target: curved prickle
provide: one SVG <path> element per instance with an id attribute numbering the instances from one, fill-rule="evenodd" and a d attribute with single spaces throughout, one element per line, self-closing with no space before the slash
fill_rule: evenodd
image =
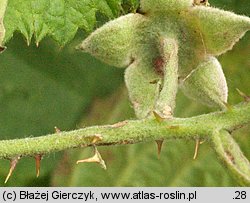
<path id="1" fill-rule="evenodd" d="M 41 163 L 42 155 L 35 155 L 36 169 L 36 177 L 39 177 L 40 173 L 40 169 Z"/>
<path id="2" fill-rule="evenodd" d="M 95 146 L 94 147 L 94 156 L 91 157 L 86 159 L 80 160 L 77 161 L 76 164 L 83 163 L 96 163 L 100 164 L 101 167 L 105 170 L 106 170 L 106 165 L 99 152 Z"/>
<path id="3" fill-rule="evenodd" d="M 21 157 L 19 156 L 17 157 L 16 157 L 12 159 L 11 159 L 10 163 L 10 167 L 9 172 L 6 178 L 4 183 L 6 184 L 11 176 L 18 162 Z"/>

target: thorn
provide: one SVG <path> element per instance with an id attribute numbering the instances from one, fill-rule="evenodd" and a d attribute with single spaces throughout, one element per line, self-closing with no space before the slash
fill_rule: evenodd
<path id="1" fill-rule="evenodd" d="M 39 177 L 40 173 L 40 165 L 42 157 L 42 155 L 37 155 L 35 156 L 36 164 L 36 177 Z"/>
<path id="2" fill-rule="evenodd" d="M 198 140 L 197 138 L 195 148 L 195 152 L 193 157 L 194 161 L 197 157 L 198 155 L 198 153 L 200 142 L 199 138 Z"/>
<path id="3" fill-rule="evenodd" d="M 161 140 L 155 140 L 157 145 L 158 153 L 158 159 L 160 159 L 160 155 L 161 153 L 162 147 L 164 140 L 163 139 Z"/>
<path id="4" fill-rule="evenodd" d="M 241 91 L 237 88 L 236 89 L 237 91 L 242 98 L 243 96 L 244 101 L 246 102 L 250 102 L 250 96 L 247 95 Z"/>
<path id="5" fill-rule="evenodd" d="M 94 145 L 94 149 L 95 153 L 94 156 L 86 159 L 80 160 L 77 161 L 76 164 L 83 163 L 99 163 L 104 170 L 106 170 L 106 165 L 100 154 L 95 146 Z"/>
<path id="6" fill-rule="evenodd" d="M 55 133 L 60 133 L 62 131 L 60 129 L 55 126 L 54 129 L 55 129 Z"/>
<path id="7" fill-rule="evenodd" d="M 21 157 L 17 157 L 13 159 L 12 159 L 10 163 L 10 169 L 8 174 L 6 178 L 4 183 L 6 184 L 7 183 L 15 168 L 20 158 Z"/>
<path id="8" fill-rule="evenodd" d="M 102 140 L 103 139 L 101 134 L 95 134 L 93 137 L 92 144 L 96 144 L 95 143 Z"/>
<path id="9" fill-rule="evenodd" d="M 160 122 L 164 121 L 164 118 L 159 115 L 156 111 L 153 111 L 153 113 L 155 117 L 157 122 L 162 123 Z"/>

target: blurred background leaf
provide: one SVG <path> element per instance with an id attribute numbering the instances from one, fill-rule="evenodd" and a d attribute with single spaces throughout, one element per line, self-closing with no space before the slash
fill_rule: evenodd
<path id="1" fill-rule="evenodd" d="M 50 133 L 54 131 L 54 125 L 63 130 L 68 130 L 77 128 L 77 124 L 80 118 L 88 112 L 88 107 L 94 98 L 101 98 L 109 94 L 117 88 L 122 82 L 122 71 L 118 69 L 108 67 L 94 60 L 89 56 L 79 53 L 74 50 L 75 42 L 61 51 L 54 43 L 49 40 L 44 41 L 39 48 L 33 46 L 27 47 L 19 35 L 8 44 L 8 50 L 1 55 L 0 66 L 0 120 L 1 126 L 0 131 L 1 139 L 7 139 L 28 136 L 35 136 Z M 18 165 L 16 173 L 23 174 L 24 168 L 30 169 L 31 173 L 25 177 L 19 182 L 13 177 L 13 185 L 23 185 L 23 182 L 33 177 L 34 167 L 25 166 L 20 171 L 22 160 Z M 44 170 L 50 170 L 54 167 L 46 159 L 44 165 L 47 164 Z M 1 168 L 1 182 L 7 171 L 7 164 L 0 164 L 6 166 L 6 169 Z M 51 162 L 54 163 L 56 158 L 54 155 L 50 155 Z M 17 175 L 16 178 L 22 177 L 25 175 Z"/>
<path id="2" fill-rule="evenodd" d="M 113 123 L 121 120 L 134 118 L 134 113 L 129 103 L 126 90 L 123 85 L 123 69 L 116 69 L 103 64 L 88 55 L 75 51 L 74 47 L 87 35 L 79 31 L 74 41 L 62 49 L 49 39 L 44 40 L 38 49 L 33 45 L 27 47 L 22 37 L 18 34 L 7 44 L 8 48 L 0 57 L 0 139 L 8 139 L 31 136 L 38 136 L 53 132 L 55 125 L 62 130 L 70 130 L 85 126 L 98 124 Z M 237 186 L 236 181 L 230 177 L 226 170 L 217 159 L 213 151 L 206 142 L 201 146 L 197 161 L 192 160 L 195 141 L 167 140 L 164 144 L 160 160 L 157 159 L 156 143 L 146 143 L 134 145 L 105 147 L 100 147 L 100 151 L 109 169 L 105 171 L 95 164 L 74 164 L 78 159 L 82 159 L 92 155 L 94 149 L 76 149 L 48 155 L 42 161 L 41 176 L 36 180 L 34 158 L 26 158 L 21 160 L 7 186 Z M 248 33 L 232 50 L 219 58 L 222 64 L 229 86 L 229 103 L 234 104 L 242 101 L 235 88 L 238 88 L 250 96 L 249 80 L 250 76 L 250 34 Z M 176 116 L 187 117 L 209 112 L 216 109 L 210 109 L 189 100 L 180 93 L 178 95 Z M 210 0 L 210 4 L 227 10 L 231 10 L 239 14 L 250 15 L 250 2 L 246 0 Z M 248 159 L 250 158 L 250 144 L 248 135 L 250 131 L 249 127 L 240 130 L 234 135 Z M 0 160 L 0 184 L 2 186 L 9 167 L 9 162 L 5 160 Z M 136 10 L 136 0 L 132 7 L 124 1 L 124 12 Z"/>

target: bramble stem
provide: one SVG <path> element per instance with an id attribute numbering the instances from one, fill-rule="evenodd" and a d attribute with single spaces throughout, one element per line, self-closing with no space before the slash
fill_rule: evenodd
<path id="1" fill-rule="evenodd" d="M 175 118 L 158 123 L 155 119 L 133 120 L 124 121 L 113 125 L 95 126 L 85 128 L 67 132 L 62 132 L 39 137 L 28 138 L 9 140 L 4 140 L 0 141 L 0 158 L 12 159 L 19 156 L 34 156 L 38 154 L 42 155 L 53 152 L 60 151 L 72 148 L 89 146 L 95 144 L 96 146 L 105 145 L 115 145 L 132 144 L 140 142 L 145 142 L 163 139 L 183 138 L 184 139 L 195 139 L 200 138 L 209 140 L 215 130 L 216 131 L 223 129 L 231 132 L 245 125 L 250 122 L 250 103 L 242 103 L 226 111 L 216 112 L 189 118 Z"/>

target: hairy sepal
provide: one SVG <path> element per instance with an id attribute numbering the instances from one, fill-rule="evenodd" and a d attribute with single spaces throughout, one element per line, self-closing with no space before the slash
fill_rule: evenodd
<path id="1" fill-rule="evenodd" d="M 87 39 L 83 41 L 79 48 L 85 52 L 89 53 L 104 62 L 110 65 L 118 67 L 125 67 L 131 64 L 134 59 L 136 52 L 137 47 L 135 42 L 136 36 L 135 30 L 138 24 L 143 23 L 144 19 L 142 15 L 136 14 L 128 14 L 117 19 L 109 22 L 91 34 Z"/>
<path id="2" fill-rule="evenodd" d="M 159 92 L 159 83 L 155 82 L 151 82 L 157 79 L 156 78 L 160 77 L 155 73 L 151 67 L 151 64 L 146 61 L 138 60 L 137 60 L 127 68 L 125 72 L 125 82 L 128 89 L 129 97 L 135 111 L 136 117 L 140 119 L 150 116 L 154 109 L 155 101 L 155 100 L 158 96 Z"/>
<path id="3" fill-rule="evenodd" d="M 250 18 L 243 16 L 237 15 L 231 12 L 221 10 L 216 8 L 200 6 L 197 6 L 190 9 L 191 13 L 194 17 L 194 23 L 196 23 L 201 33 L 203 40 L 205 44 L 205 47 L 207 54 L 211 54 L 217 56 L 222 54 L 229 50 L 233 47 L 235 43 L 239 41 L 240 38 L 244 36 L 244 35 L 250 28 Z"/>
<path id="4" fill-rule="evenodd" d="M 227 103 L 228 93 L 228 89 L 225 77 L 221 66 L 217 59 L 213 57 L 209 57 L 204 61 L 194 70 L 187 76 L 181 84 L 181 88 L 185 94 L 187 96 L 191 98 L 209 106 L 216 106 L 221 108 L 225 108 L 225 103 Z"/>

